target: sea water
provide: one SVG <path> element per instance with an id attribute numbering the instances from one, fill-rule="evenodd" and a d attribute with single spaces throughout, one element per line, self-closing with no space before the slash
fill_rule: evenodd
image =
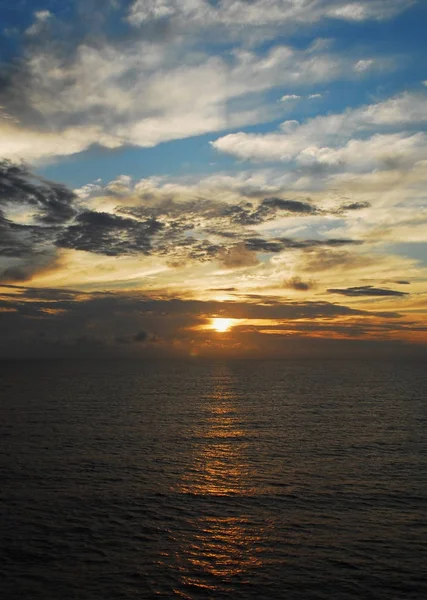
<path id="1" fill-rule="evenodd" d="M 3 600 L 106 600 L 158 598 L 400 600 L 427 599 L 427 369 L 425 363 L 326 361 L 193 361 L 21 361 L 0 363 L 0 593 Z"/>

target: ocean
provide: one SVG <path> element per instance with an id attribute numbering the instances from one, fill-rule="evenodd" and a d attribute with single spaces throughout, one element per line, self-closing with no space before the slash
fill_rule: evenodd
<path id="1" fill-rule="evenodd" d="M 339 361 L 214 361 L 191 359 L 179 361 L 4 361 L 0 363 L 0 595 L 3 600 L 103 600 L 173 598 L 324 600 L 425 600 L 427 594 L 427 367 L 423 362 Z"/>

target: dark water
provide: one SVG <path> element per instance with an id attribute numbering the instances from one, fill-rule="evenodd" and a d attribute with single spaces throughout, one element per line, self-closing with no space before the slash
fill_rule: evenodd
<path id="1" fill-rule="evenodd" d="M 277 362 L 70 362 L 0 362 L 1 516 L 0 595 L 3 600 L 186 598 L 243 598 L 405 600 L 427 598 L 427 367 L 423 363 Z"/>

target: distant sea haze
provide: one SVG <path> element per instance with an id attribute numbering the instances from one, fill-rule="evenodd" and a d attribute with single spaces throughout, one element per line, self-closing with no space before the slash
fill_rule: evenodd
<path id="1" fill-rule="evenodd" d="M 0 361 L 0 474 L 0 506 L 1 530 L 0 595 L 6 600 L 104 600 L 174 598 L 325 600 L 421 600 L 427 598 L 427 435 L 427 370 L 424 362 L 300 361 L 212 361 L 195 359 L 178 361 Z"/>

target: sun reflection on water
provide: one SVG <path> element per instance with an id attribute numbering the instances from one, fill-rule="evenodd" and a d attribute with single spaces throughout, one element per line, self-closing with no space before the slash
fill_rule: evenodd
<path id="1" fill-rule="evenodd" d="M 227 367 L 220 367 L 213 379 L 212 393 L 207 399 L 206 412 L 202 417 L 197 433 L 198 443 L 193 459 L 194 463 L 182 480 L 179 491 L 188 495 L 190 500 L 200 512 L 189 524 L 189 531 L 179 540 L 180 550 L 180 574 L 181 588 L 174 591 L 183 598 L 191 598 L 205 594 L 213 597 L 225 593 L 231 584 L 237 580 L 241 584 L 247 582 L 250 573 L 261 566 L 260 550 L 262 527 L 254 527 L 253 519 L 243 509 L 236 512 L 235 502 L 227 502 L 228 497 L 250 497 L 253 492 L 248 462 L 245 457 L 249 446 L 252 442 L 244 419 L 239 407 L 239 399 L 233 391 L 233 379 Z"/>
<path id="2" fill-rule="evenodd" d="M 194 462 L 191 469 L 185 474 L 179 491 L 191 494 L 225 496 L 229 494 L 245 494 L 250 493 L 250 474 L 248 464 L 245 458 L 245 453 L 250 442 L 250 434 L 247 429 L 235 395 L 232 390 L 233 379 L 227 369 L 224 374 L 224 366 L 213 380 L 212 394 L 207 398 L 206 410 L 198 429 L 195 433 L 198 441 L 197 450 L 193 457 Z"/>

